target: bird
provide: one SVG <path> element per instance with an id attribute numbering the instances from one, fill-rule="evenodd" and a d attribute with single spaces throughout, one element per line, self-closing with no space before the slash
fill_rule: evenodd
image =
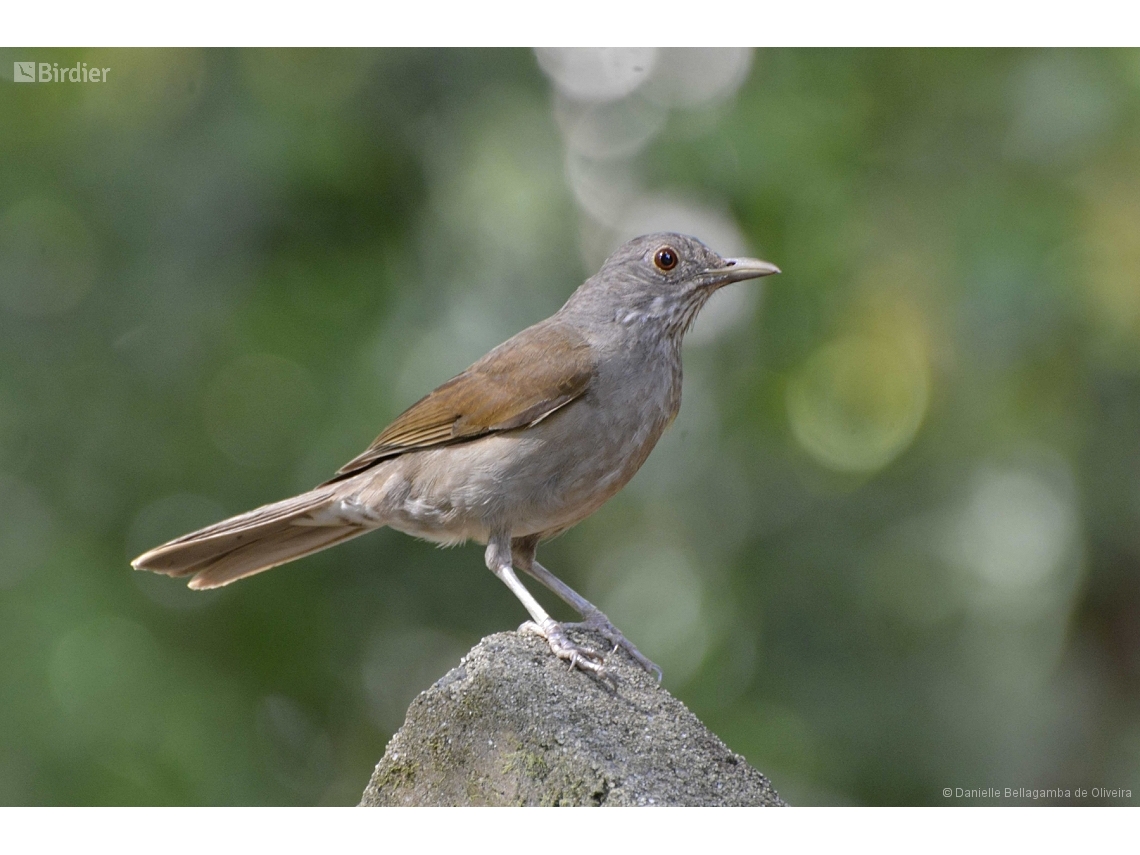
<path id="1" fill-rule="evenodd" d="M 660 681 L 662 670 L 625 637 L 604 613 L 536 561 L 537 546 L 587 518 L 631 480 L 680 409 L 682 378 L 681 344 L 685 334 L 712 294 L 724 285 L 781 273 L 776 264 L 753 258 L 724 258 L 693 237 L 670 232 L 635 237 L 616 250 L 553 315 L 523 330 L 405 410 L 365 450 L 312 490 L 226 519 L 153 548 L 130 562 L 135 569 L 188 578 L 191 590 L 215 589 L 386 526 L 444 546 L 472 540 L 485 546 L 485 564 L 521 602 L 531 618 L 519 628 L 543 636 L 553 654 L 573 668 L 605 676 L 606 656 L 569 638 L 568 626 L 590 629 L 624 651 Z M 520 580 L 516 569 L 539 582 L 577 612 L 581 622 L 555 622 Z"/>

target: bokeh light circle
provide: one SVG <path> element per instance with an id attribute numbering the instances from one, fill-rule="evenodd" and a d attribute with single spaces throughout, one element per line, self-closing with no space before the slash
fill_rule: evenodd
<path id="1" fill-rule="evenodd" d="M 792 432 L 799 445 L 817 462 L 833 470 L 845 472 L 875 472 L 888 464 L 911 444 L 926 412 L 929 395 L 928 370 L 919 356 L 892 343 L 860 336 L 849 336 L 825 346 L 812 355 L 788 383 L 786 403 Z"/>

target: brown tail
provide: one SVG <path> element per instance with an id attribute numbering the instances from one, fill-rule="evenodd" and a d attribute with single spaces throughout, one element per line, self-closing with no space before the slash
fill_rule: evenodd
<path id="1" fill-rule="evenodd" d="M 348 518 L 336 513 L 337 491 L 335 487 L 321 487 L 292 498 L 258 508 L 180 537 L 147 552 L 132 561 L 132 567 L 178 577 L 193 575 L 188 586 L 193 589 L 215 588 L 313 553 L 369 531 L 376 527 L 356 518 Z"/>

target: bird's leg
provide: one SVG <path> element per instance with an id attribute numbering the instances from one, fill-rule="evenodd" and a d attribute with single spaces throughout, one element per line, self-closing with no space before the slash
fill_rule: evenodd
<path id="1" fill-rule="evenodd" d="M 596 631 L 615 645 L 614 650 L 619 647 L 626 651 L 645 670 L 656 675 L 659 682 L 663 676 L 659 666 L 643 655 L 612 623 L 604 613 L 536 561 L 537 537 L 517 538 L 512 543 L 514 564 L 541 583 L 574 609 L 583 619 L 581 623 L 564 624 L 570 627 L 580 627 Z"/>
<path id="2" fill-rule="evenodd" d="M 546 639 L 552 651 L 559 658 L 569 661 L 571 669 L 575 667 L 601 675 L 605 674 L 603 658 L 595 651 L 580 647 L 571 641 L 560 624 L 551 618 L 515 575 L 512 565 L 509 537 L 496 535 L 489 540 L 485 555 L 486 566 L 507 585 L 531 615 L 532 619 L 521 626 L 519 630 L 533 631 Z"/>

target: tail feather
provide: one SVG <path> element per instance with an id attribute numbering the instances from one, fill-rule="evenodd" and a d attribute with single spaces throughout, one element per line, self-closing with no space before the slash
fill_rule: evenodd
<path id="1" fill-rule="evenodd" d="M 346 524 L 336 528 L 296 528 L 284 532 L 269 540 L 247 544 L 212 560 L 197 570 L 188 584 L 190 588 L 197 590 L 216 588 L 319 551 L 371 530 L 356 525 Z"/>
<path id="2" fill-rule="evenodd" d="M 180 537 L 147 552 L 132 561 L 133 568 L 177 577 L 192 576 L 188 586 L 198 590 L 219 587 L 240 579 L 305 556 L 364 533 L 376 527 L 356 517 L 327 512 L 338 502 L 336 489 L 319 488 L 307 493 L 255 509 Z"/>

